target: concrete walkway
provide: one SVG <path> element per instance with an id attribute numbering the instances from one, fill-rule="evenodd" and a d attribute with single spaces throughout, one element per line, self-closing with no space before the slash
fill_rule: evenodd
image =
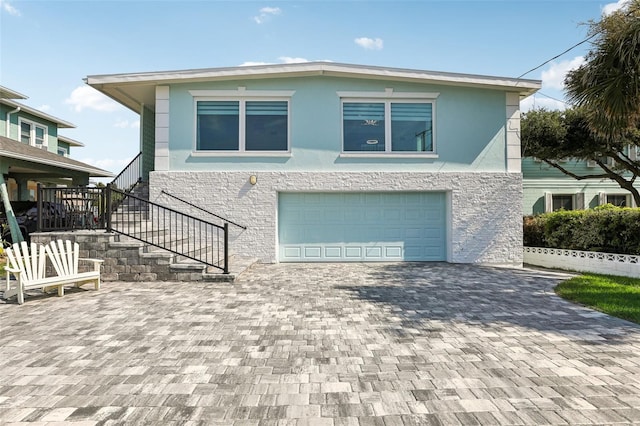
<path id="1" fill-rule="evenodd" d="M 62 298 L 47 295 L 28 297 L 24 305 L 0 304 L 0 424 L 35 422 L 42 424 L 174 424 L 285 425 L 580 424 L 640 423 L 640 327 L 566 302 L 552 294 L 559 277 L 551 273 L 441 264 L 285 264 L 256 266 L 234 283 L 106 283 L 101 291 L 72 290 Z"/>

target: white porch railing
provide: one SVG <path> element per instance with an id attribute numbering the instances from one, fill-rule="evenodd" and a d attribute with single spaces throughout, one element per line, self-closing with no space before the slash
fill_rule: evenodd
<path id="1" fill-rule="evenodd" d="M 640 255 L 630 255 L 583 251 L 563 249 L 530 247 L 524 247 L 524 263 L 543 267 L 594 273 L 600 274 L 624 276 L 636 278 L 640 278 Z"/>

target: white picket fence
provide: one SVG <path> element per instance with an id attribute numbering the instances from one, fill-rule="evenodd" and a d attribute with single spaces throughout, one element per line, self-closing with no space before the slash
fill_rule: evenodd
<path id="1" fill-rule="evenodd" d="M 615 254 L 609 253 L 581 251 L 564 249 L 529 247 L 524 247 L 524 263 L 538 266 L 583 272 L 640 278 L 640 256 L 636 255 Z"/>

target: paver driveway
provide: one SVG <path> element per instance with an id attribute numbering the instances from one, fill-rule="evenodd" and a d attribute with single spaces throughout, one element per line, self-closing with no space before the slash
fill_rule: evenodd
<path id="1" fill-rule="evenodd" d="M 75 291 L 62 297 L 29 297 L 24 305 L 0 304 L 0 423 L 22 422 L 108 424 L 176 424 L 191 423 L 237 425 L 277 424 L 290 425 L 525 424 L 640 423 L 640 327 L 562 301 L 551 291 L 559 276 L 550 273 L 441 264 L 284 264 L 257 266 L 234 284 L 106 283 L 101 291 Z"/>

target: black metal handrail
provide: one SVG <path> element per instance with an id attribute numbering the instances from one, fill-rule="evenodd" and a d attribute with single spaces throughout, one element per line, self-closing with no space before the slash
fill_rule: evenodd
<path id="1" fill-rule="evenodd" d="M 25 222 L 36 218 L 36 231 L 67 230 L 94 229 L 101 229 L 105 228 L 106 208 L 106 201 L 104 188 L 86 187 L 60 187 L 46 188 L 38 184 L 37 190 L 38 194 L 36 208 L 36 214 L 34 218 L 25 217 Z"/>
<path id="2" fill-rule="evenodd" d="M 142 181 L 142 151 L 137 156 L 133 158 L 125 168 L 111 181 L 111 185 L 127 193 L 131 191 L 136 185 Z"/>
<path id="3" fill-rule="evenodd" d="M 245 226 L 243 226 L 223 217 L 216 214 L 200 207 L 179 197 L 169 193 L 161 189 L 161 193 L 184 203 L 203 212 L 211 215 L 225 222 L 227 222 L 244 230 L 248 228 Z"/>
<path id="4" fill-rule="evenodd" d="M 116 188 L 109 184 L 105 187 L 82 187 L 48 188 L 38 186 L 37 212 L 35 230 L 40 231 L 57 231 L 87 229 L 105 229 L 165 250 L 188 259 L 194 260 L 220 270 L 225 274 L 229 274 L 228 223 L 221 226 L 152 202 Z"/>
<path id="5" fill-rule="evenodd" d="M 164 206 L 160 205 L 113 187 L 110 183 L 106 188 L 106 211 L 111 213 L 106 216 L 106 232 L 116 232 L 155 247 L 161 248 L 177 255 L 200 262 L 228 273 L 228 223 L 220 226 Z M 113 199 L 119 200 L 120 209 L 114 210 Z"/>

